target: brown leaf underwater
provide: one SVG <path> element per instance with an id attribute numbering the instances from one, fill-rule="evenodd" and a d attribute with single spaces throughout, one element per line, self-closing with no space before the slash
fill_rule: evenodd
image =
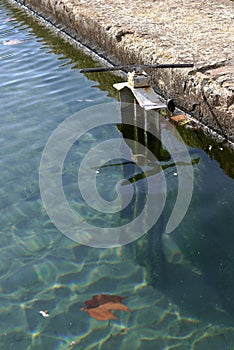
<path id="1" fill-rule="evenodd" d="M 86 308 L 81 308 L 80 310 L 87 312 L 89 315 L 90 316 L 97 320 L 103 320 L 119 319 L 109 310 L 115 310 L 130 311 L 130 310 L 127 306 L 122 304 L 118 302 L 108 302 L 104 304 L 102 304 L 96 307 Z"/>
<path id="2" fill-rule="evenodd" d="M 97 294 L 97 295 L 92 296 L 92 299 L 85 301 L 85 305 L 89 308 L 97 307 L 97 306 L 110 302 L 114 302 L 121 303 L 123 299 L 127 298 L 125 297 L 124 297 L 116 295 L 101 294 Z"/>

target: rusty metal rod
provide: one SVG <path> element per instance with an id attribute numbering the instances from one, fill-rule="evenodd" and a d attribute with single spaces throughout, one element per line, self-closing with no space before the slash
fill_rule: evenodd
<path id="1" fill-rule="evenodd" d="M 129 70 L 133 69 L 131 70 L 146 68 L 189 68 L 194 67 L 194 64 L 190 63 L 183 63 L 179 64 L 154 64 L 150 65 L 145 64 L 141 65 L 123 65 L 111 67 L 103 67 L 89 68 L 85 68 L 80 70 L 81 73 L 86 73 L 103 72 L 107 72 L 121 70 L 125 70 L 125 69 Z"/>

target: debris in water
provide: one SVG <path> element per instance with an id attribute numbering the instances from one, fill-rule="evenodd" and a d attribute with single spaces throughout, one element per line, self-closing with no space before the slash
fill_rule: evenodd
<path id="1" fill-rule="evenodd" d="M 14 39 L 10 39 L 12 40 L 3 40 L 2 43 L 4 45 L 14 45 L 19 44 L 24 42 L 24 40 Z"/>
<path id="2" fill-rule="evenodd" d="M 86 308 L 80 308 L 80 310 L 87 312 L 90 316 L 97 320 L 106 320 L 117 319 L 117 318 L 111 311 L 111 310 L 115 310 L 130 311 L 128 307 L 126 305 L 122 304 L 121 303 L 122 300 L 126 298 L 127 297 L 122 297 L 117 295 L 97 294 L 99 295 L 94 295 L 91 299 L 85 302 Z"/>
<path id="3" fill-rule="evenodd" d="M 184 125 L 192 121 L 189 118 L 182 114 L 178 114 L 180 115 L 174 115 L 170 116 L 170 119 L 176 122 L 181 125 Z"/>
<path id="4" fill-rule="evenodd" d="M 42 310 L 38 312 L 45 318 L 49 317 L 50 316 L 48 310 L 42 311 Z"/>
<path id="5" fill-rule="evenodd" d="M 102 294 L 92 295 L 92 299 L 85 301 L 85 305 L 90 308 L 99 306 L 106 303 L 111 302 L 121 303 L 126 297 L 119 296 L 117 295 Z"/>
<path id="6" fill-rule="evenodd" d="M 101 305 L 97 307 L 83 308 L 79 309 L 85 311 L 92 317 L 97 320 L 104 320 L 119 319 L 109 310 L 115 310 L 130 311 L 128 307 L 125 305 L 118 302 L 108 302 L 106 303 Z"/>

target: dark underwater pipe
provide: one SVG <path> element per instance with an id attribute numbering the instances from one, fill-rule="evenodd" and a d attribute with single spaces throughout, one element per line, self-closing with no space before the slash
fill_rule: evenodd
<path id="1" fill-rule="evenodd" d="M 183 63 L 179 64 L 155 64 L 149 65 L 145 64 L 141 65 L 122 65 L 111 67 L 101 67 L 89 68 L 85 68 L 80 70 L 80 73 L 84 73 L 103 72 L 107 72 L 121 70 L 133 70 L 147 68 L 190 68 L 194 67 L 194 64 L 188 63 Z"/>

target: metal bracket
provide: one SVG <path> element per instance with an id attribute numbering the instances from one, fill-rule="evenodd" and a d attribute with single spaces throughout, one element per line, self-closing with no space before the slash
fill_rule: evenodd
<path id="1" fill-rule="evenodd" d="M 161 97 L 157 94 L 156 94 L 151 85 L 150 77 L 144 72 L 138 72 L 134 71 L 128 74 L 128 81 L 123 83 L 118 83 L 113 85 L 116 89 L 120 91 L 125 88 L 129 88 L 133 94 L 140 106 L 146 110 L 153 110 L 168 109 L 168 111 L 172 112 L 175 110 L 175 106 L 173 100 L 169 99 L 167 103 L 163 102 Z"/>

